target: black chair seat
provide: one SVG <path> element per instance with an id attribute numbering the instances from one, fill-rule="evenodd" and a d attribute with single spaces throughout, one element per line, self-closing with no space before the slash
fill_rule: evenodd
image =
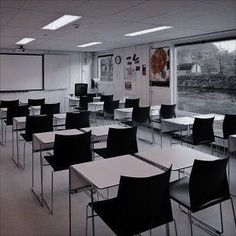
<path id="1" fill-rule="evenodd" d="M 69 166 L 73 164 L 74 163 L 65 163 L 65 162 L 63 163 L 62 161 L 61 165 L 52 154 L 51 156 L 44 156 L 44 157 L 48 163 L 53 169 L 55 172 L 58 171 L 65 170 L 69 168 Z"/>
<path id="2" fill-rule="evenodd" d="M 119 122 L 128 126 L 133 126 L 133 122 L 130 120 L 122 120 L 124 121 Z"/>
<path id="3" fill-rule="evenodd" d="M 100 156 L 106 159 L 107 158 L 113 157 L 109 154 L 109 153 L 107 149 L 108 148 L 100 148 L 98 149 L 94 149 L 93 151 Z"/>
<path id="4" fill-rule="evenodd" d="M 32 135 L 31 137 L 29 136 L 24 133 L 22 134 L 20 134 L 25 141 L 27 142 L 31 142 L 32 140 Z"/>
<path id="5" fill-rule="evenodd" d="M 211 140 L 207 140 L 196 142 L 194 142 L 193 137 L 193 135 L 191 134 L 189 135 L 187 135 L 182 138 L 182 142 L 183 141 L 189 144 L 194 145 L 206 144 L 211 142 Z"/>
<path id="6" fill-rule="evenodd" d="M 182 205 L 187 209 L 194 213 L 219 203 L 229 199 L 228 197 L 220 197 L 210 201 L 196 208 L 191 206 L 190 198 L 189 193 L 189 178 L 187 177 L 182 178 L 182 179 L 174 181 L 170 183 L 170 196 L 173 200 Z"/>

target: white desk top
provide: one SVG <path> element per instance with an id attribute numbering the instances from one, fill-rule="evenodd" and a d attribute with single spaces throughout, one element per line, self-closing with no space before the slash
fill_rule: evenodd
<path id="1" fill-rule="evenodd" d="M 172 165 L 172 170 L 179 170 L 185 168 L 191 167 L 192 166 L 195 159 L 202 160 L 214 160 L 218 159 L 217 157 L 189 148 L 179 145 L 178 146 L 174 146 L 166 148 L 160 149 L 161 148 L 156 148 L 146 151 L 137 153 L 137 156 L 141 159 L 146 161 L 154 165 L 159 166 L 166 168 L 168 168 Z"/>
<path id="2" fill-rule="evenodd" d="M 41 108 L 41 106 L 30 106 L 29 109 L 36 110 L 40 110 Z"/>
<path id="3" fill-rule="evenodd" d="M 90 162 L 74 165 L 70 168 L 81 175 L 88 181 L 97 188 L 102 189 L 118 185 L 120 180 L 120 176 L 145 177 L 151 176 L 163 173 L 163 171 L 149 164 L 130 155 L 122 156 Z"/>
<path id="4" fill-rule="evenodd" d="M 33 138 L 35 138 L 42 144 L 50 144 L 54 143 L 55 138 L 55 134 L 68 135 L 73 135 L 80 134 L 84 133 L 76 129 L 66 129 L 68 130 L 53 131 L 49 132 L 37 133 L 33 134 Z"/>
<path id="5" fill-rule="evenodd" d="M 104 102 L 103 101 L 100 101 L 96 102 L 89 102 L 88 105 L 97 106 L 103 106 L 104 104 Z"/>
<path id="6" fill-rule="evenodd" d="M 177 117 L 175 118 L 163 119 L 162 121 L 171 123 L 179 125 L 193 125 L 194 122 L 194 118 L 192 117 Z"/>
<path id="7" fill-rule="evenodd" d="M 59 114 L 55 114 L 54 113 L 53 118 L 57 120 L 61 120 L 66 119 L 66 113 L 57 113 Z"/>
<path id="8" fill-rule="evenodd" d="M 79 129 L 82 131 L 87 132 L 91 130 L 92 131 L 92 135 L 96 136 L 97 137 L 108 135 L 109 128 L 127 128 L 127 127 L 120 125 L 116 124 L 118 125 L 112 125 L 98 126 L 83 128 Z"/>
<path id="9" fill-rule="evenodd" d="M 3 112 L 7 112 L 7 108 L 0 108 L 0 111 Z"/>

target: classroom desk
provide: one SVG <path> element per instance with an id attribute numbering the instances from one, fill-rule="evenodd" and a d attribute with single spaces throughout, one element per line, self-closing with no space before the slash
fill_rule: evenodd
<path id="1" fill-rule="evenodd" d="M 115 109 L 114 112 L 114 120 L 119 120 L 130 119 L 132 118 L 132 114 L 133 108 L 118 108 L 120 109 Z M 150 107 L 150 116 L 159 116 L 160 105 L 155 105 Z"/>
<path id="2" fill-rule="evenodd" d="M 75 176 L 80 177 L 90 185 L 92 189 L 106 189 L 115 186 L 119 186 L 120 176 L 145 177 L 151 176 L 163 173 L 163 171 L 141 160 L 130 155 L 124 155 L 122 156 L 90 162 L 80 164 L 72 165 L 69 170 L 69 222 L 70 236 L 71 234 L 71 192 L 74 190 L 70 187 L 74 181 L 73 179 Z M 94 236 L 94 221 L 92 219 L 93 232 Z M 93 202 L 93 194 L 91 194 L 91 202 Z"/>
<path id="3" fill-rule="evenodd" d="M 114 125 L 110 125 L 98 126 L 83 128 L 80 129 L 81 131 L 86 132 L 91 131 L 92 137 L 92 141 L 95 142 L 106 141 L 107 139 L 109 128 L 128 128 L 122 125 L 116 124 Z"/>
<path id="4" fill-rule="evenodd" d="M 193 163 L 195 159 L 202 160 L 214 160 L 218 159 L 218 158 L 212 155 L 208 154 L 180 145 L 176 146 L 172 146 L 167 148 L 159 149 L 161 148 L 154 148 L 150 150 L 145 151 L 134 154 L 136 157 L 148 163 L 165 170 L 169 168 L 172 164 L 172 171 L 180 171 L 193 166 Z"/>
<path id="5" fill-rule="evenodd" d="M 8 118 L 7 117 L 7 108 L 0 108 L 0 113 L 1 127 L 1 136 L 2 136 L 1 140 L 0 145 L 4 145 L 4 130 L 3 132 L 4 123 L 3 125 L 4 119 Z"/>
<path id="6" fill-rule="evenodd" d="M 31 189 L 34 194 L 41 204 L 43 207 L 43 203 L 45 203 L 48 208 L 49 208 L 45 200 L 44 201 L 43 190 L 43 166 L 42 168 L 43 162 L 43 157 L 42 152 L 46 150 L 50 150 L 53 149 L 54 145 L 55 137 L 56 134 L 65 135 L 75 135 L 84 133 L 76 129 L 66 129 L 68 130 L 53 131 L 49 132 L 37 133 L 33 134 L 32 145 L 32 185 Z M 34 190 L 34 153 L 39 151 L 40 153 L 40 167 L 41 165 L 40 171 L 41 179 L 40 177 L 41 183 L 41 193 L 39 198 L 37 194 Z"/>
<path id="7" fill-rule="evenodd" d="M 19 159 L 19 132 L 24 131 L 25 129 L 26 121 L 26 117 L 14 117 L 13 119 L 12 136 L 12 159 L 16 164 L 20 166 Z M 65 125 L 66 113 L 62 113 L 60 114 L 54 114 L 53 117 L 53 126 L 55 127 Z M 14 145 L 15 141 L 16 140 L 16 148 L 17 158 L 15 161 L 14 156 Z M 16 139 L 15 139 L 14 132 L 16 135 Z"/>
<path id="8" fill-rule="evenodd" d="M 41 106 L 30 106 L 29 108 L 30 110 L 30 114 L 35 115 L 39 115 L 40 114 Z"/>

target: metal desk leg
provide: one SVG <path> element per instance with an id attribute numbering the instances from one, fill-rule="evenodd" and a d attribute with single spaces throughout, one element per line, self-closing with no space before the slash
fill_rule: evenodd
<path id="1" fill-rule="evenodd" d="M 91 200 L 92 214 L 92 235 L 95 236 L 95 232 L 94 217 L 93 202 L 94 202 L 93 195 L 93 187 L 91 190 Z"/>

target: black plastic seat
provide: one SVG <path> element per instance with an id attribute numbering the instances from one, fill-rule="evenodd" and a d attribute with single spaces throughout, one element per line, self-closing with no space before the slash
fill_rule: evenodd
<path id="1" fill-rule="evenodd" d="M 149 106 L 147 107 L 134 107 L 132 113 L 132 118 L 133 119 L 129 120 L 122 121 L 120 122 L 126 125 L 131 126 L 144 127 L 151 128 L 152 136 L 152 141 L 151 141 L 144 139 L 139 138 L 144 141 L 151 142 L 152 144 L 155 142 L 154 137 L 154 131 L 151 123 L 150 116 L 150 108 Z"/>
<path id="2" fill-rule="evenodd" d="M 45 104 L 45 98 L 41 98 L 43 99 L 28 99 L 28 106 L 40 106 Z"/>
<path id="3" fill-rule="evenodd" d="M 69 168 L 70 165 L 82 163 L 92 161 L 91 142 L 91 131 L 85 133 L 74 135 L 60 135 L 56 134 L 55 136 L 54 149 L 54 155 L 49 156 L 45 156 L 44 158 L 52 168 L 53 169 L 51 177 L 52 186 L 51 191 L 52 204 L 50 210 L 52 214 L 53 212 L 53 176 L 54 172 L 70 169 Z M 43 172 L 43 165 L 41 160 L 41 169 Z"/>
<path id="4" fill-rule="evenodd" d="M 89 96 L 81 96 L 80 99 L 79 103 L 79 107 L 76 107 L 74 108 L 80 111 L 87 111 L 88 109 L 88 103 L 93 102 L 93 97 Z"/>
<path id="5" fill-rule="evenodd" d="M 101 95 L 101 97 L 100 101 L 106 102 L 111 101 L 113 101 L 113 95 Z"/>
<path id="6" fill-rule="evenodd" d="M 212 144 L 215 140 L 213 127 L 214 117 L 210 118 L 195 118 L 192 130 L 192 134 L 187 135 L 182 138 L 182 141 L 192 145 L 208 144 Z"/>
<path id="7" fill-rule="evenodd" d="M 155 228 L 164 224 L 167 224 L 173 221 L 173 218 L 171 204 L 169 193 L 169 189 L 170 169 L 162 174 L 149 177 L 136 178 L 134 177 L 121 176 L 119 186 L 117 197 L 107 200 L 89 203 L 89 205 L 97 214 L 111 229 L 116 235 L 137 235 L 148 230 Z M 176 225 L 174 221 L 176 236 L 177 234 Z"/>
<path id="8" fill-rule="evenodd" d="M 130 108 L 139 107 L 140 98 L 126 98 L 125 101 L 125 108 Z"/>
<path id="9" fill-rule="evenodd" d="M 0 100 L 0 108 L 7 108 L 17 106 L 19 105 L 19 99 L 15 100 Z"/>
<path id="10" fill-rule="evenodd" d="M 230 195 L 228 182 L 226 172 L 226 167 L 228 162 L 228 158 L 211 161 L 195 160 L 193 166 L 190 177 L 185 177 L 170 183 L 170 197 L 179 204 L 186 208 L 188 211 L 188 216 L 190 217 L 190 221 L 191 235 L 193 235 L 192 224 L 192 213 L 195 213 L 212 206 L 220 203 L 227 200 L 231 199 L 232 207 L 233 207 L 233 203 Z M 235 221 L 235 214 L 233 209 L 234 217 Z"/>
<path id="11" fill-rule="evenodd" d="M 29 115 L 29 109 L 28 105 L 24 105 L 20 106 L 17 106 L 9 107 L 7 111 L 7 116 L 6 125 L 12 125 L 13 121 L 13 118 L 16 117 L 24 117 Z"/>
<path id="12" fill-rule="evenodd" d="M 132 127 L 128 128 L 123 128 L 119 129 L 113 128 L 109 128 L 109 130 L 107 140 L 107 147 L 105 148 L 94 149 L 94 152 L 104 158 L 108 158 L 122 155 L 131 154 L 138 152 L 137 139 L 136 140 L 137 131 L 137 127 Z"/>
<path id="13" fill-rule="evenodd" d="M 79 112 L 67 112 L 66 115 L 66 119 L 65 128 L 68 129 L 78 129 L 88 127 L 90 126 L 89 116 L 89 112 L 87 111 L 83 111 Z"/>
<path id="14" fill-rule="evenodd" d="M 57 114 L 60 113 L 60 103 L 54 103 L 50 104 L 43 104 L 41 107 L 40 114 L 43 115 L 53 116 L 53 114 Z"/>
<path id="15" fill-rule="evenodd" d="M 109 118 L 113 119 L 114 117 L 114 110 L 119 108 L 119 100 L 114 100 L 116 101 L 108 101 L 104 102 L 103 110 L 104 118 Z"/>

